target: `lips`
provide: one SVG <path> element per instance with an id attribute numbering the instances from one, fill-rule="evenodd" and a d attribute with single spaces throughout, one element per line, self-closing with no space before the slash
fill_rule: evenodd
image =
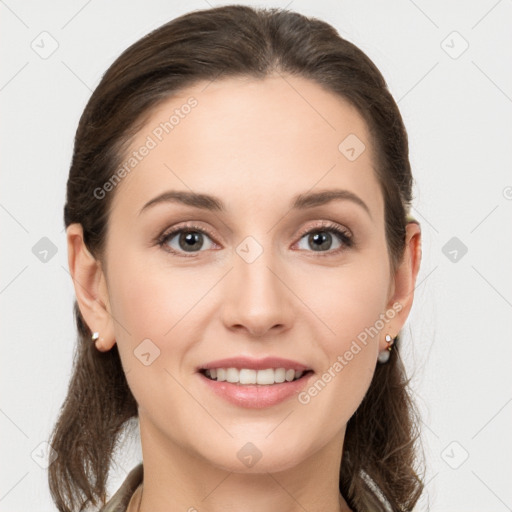
<path id="1" fill-rule="evenodd" d="M 198 372 L 203 372 L 208 369 L 227 368 L 248 369 L 259 370 L 285 368 L 287 370 L 292 369 L 296 371 L 301 371 L 305 372 L 312 369 L 306 365 L 290 359 L 275 357 L 267 357 L 259 359 L 241 356 L 237 357 L 221 359 L 209 362 L 196 368 Z"/>
<path id="2" fill-rule="evenodd" d="M 310 370 L 305 372 L 301 377 L 292 381 L 288 381 L 266 385 L 233 383 L 214 380 L 206 376 L 203 372 L 199 371 L 198 375 L 202 386 L 224 401 L 239 408 L 258 409 L 273 407 L 297 397 L 297 396 L 311 381 L 314 377 L 314 372 Z M 217 361 L 213 364 L 219 364 Z"/>
<path id="3" fill-rule="evenodd" d="M 238 407 L 256 409 L 271 407 L 291 399 L 299 393 L 311 380 L 315 372 L 308 366 L 295 360 L 271 356 L 258 359 L 245 356 L 239 356 L 211 361 L 196 368 L 200 381 L 213 393 L 224 400 Z M 290 378 L 293 373 L 296 379 L 282 381 L 283 368 Z M 219 371 L 226 379 L 221 381 L 211 378 L 212 372 L 216 378 Z M 245 375 L 244 384 L 240 383 L 238 377 L 239 370 L 246 370 L 241 372 Z M 268 379 L 268 373 L 273 373 L 275 382 L 271 383 Z M 253 384 L 249 383 L 257 373 L 257 382 Z M 228 377 L 237 382 L 228 382 Z M 252 378 L 248 378 L 248 374 L 252 374 Z M 262 380 L 260 374 L 265 374 Z"/>

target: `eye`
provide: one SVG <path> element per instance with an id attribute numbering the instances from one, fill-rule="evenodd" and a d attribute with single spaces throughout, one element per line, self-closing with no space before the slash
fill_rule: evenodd
<path id="1" fill-rule="evenodd" d="M 335 224 L 329 223 L 318 226 L 303 233 L 301 239 L 298 244 L 304 243 L 308 246 L 313 248 L 313 252 L 327 252 L 327 255 L 336 254 L 346 248 L 352 247 L 353 243 L 353 239 L 352 236 L 348 230 Z M 299 248 L 304 250 L 304 246 L 300 247 Z M 332 246 L 334 242 L 335 247 Z"/>
<path id="2" fill-rule="evenodd" d="M 205 229 L 194 226 L 181 226 L 163 234 L 158 238 L 158 243 L 163 249 L 175 254 L 183 256 L 185 255 L 182 253 L 198 253 L 203 246 L 206 239 L 210 240 L 212 246 L 214 245 L 211 236 Z M 206 247 L 207 249 L 213 247 Z"/>

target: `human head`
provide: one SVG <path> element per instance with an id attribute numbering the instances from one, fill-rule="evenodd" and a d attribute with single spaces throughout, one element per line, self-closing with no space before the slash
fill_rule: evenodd
<path id="1" fill-rule="evenodd" d="M 387 254 L 391 272 L 395 272 L 401 262 L 406 240 L 406 216 L 411 200 L 412 177 L 408 159 L 407 136 L 398 110 L 379 71 L 358 48 L 338 36 L 332 27 L 318 20 L 309 20 L 298 14 L 274 10 L 258 11 L 247 7 L 229 6 L 185 15 L 154 31 L 125 51 L 108 70 L 89 101 L 78 127 L 68 185 L 64 219 L 66 227 L 78 222 L 83 228 L 83 239 L 90 253 L 106 267 L 109 222 L 116 193 L 122 193 L 123 182 L 98 199 L 98 192 L 111 178 L 126 156 L 127 150 L 161 105 L 173 95 L 205 82 L 236 78 L 265 79 L 276 72 L 309 80 L 336 95 L 354 108 L 365 122 L 376 175 L 382 193 Z M 412 410 L 405 387 L 405 375 L 400 363 L 397 340 L 389 362 L 377 368 L 365 398 L 347 425 L 340 487 L 354 506 L 366 503 L 364 477 L 354 477 L 363 469 L 395 504 L 412 504 L 419 495 L 420 485 L 412 468 L 414 457 L 411 441 L 415 434 L 409 414 Z M 117 346 L 99 354 L 90 341 L 91 329 L 75 303 L 75 312 L 79 334 L 79 353 L 68 399 L 61 420 L 61 432 L 66 425 L 76 444 L 72 464 L 58 463 L 50 469 L 55 478 L 71 475 L 88 500 L 104 493 L 106 455 L 111 453 L 116 436 L 127 419 L 137 415 L 136 403 L 126 382 Z M 95 488 L 88 483 L 85 472 L 78 470 L 81 460 L 89 462 L 97 483 Z M 102 397 L 80 404 L 76 400 L 77 393 L 95 397 L 94 389 L 106 390 Z M 95 447 L 92 452 L 78 431 L 87 432 Z M 74 422 L 79 411 L 81 424 Z M 385 468 L 379 461 L 388 458 Z M 85 403 L 94 404 L 85 411 Z"/>

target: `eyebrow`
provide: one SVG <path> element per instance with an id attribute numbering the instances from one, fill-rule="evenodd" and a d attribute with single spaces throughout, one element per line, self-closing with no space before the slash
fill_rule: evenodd
<path id="1" fill-rule="evenodd" d="M 167 203 L 178 203 L 193 207 L 210 211 L 225 212 L 227 208 L 221 199 L 211 195 L 186 191 L 166 191 L 147 202 L 140 210 L 139 215 L 143 212 L 158 204 Z M 339 200 L 350 201 L 359 206 L 372 218 L 370 211 L 367 205 L 361 198 L 351 191 L 342 189 L 329 189 L 316 192 L 307 192 L 293 197 L 290 208 L 293 210 L 302 210 L 324 205 L 335 200 Z"/>

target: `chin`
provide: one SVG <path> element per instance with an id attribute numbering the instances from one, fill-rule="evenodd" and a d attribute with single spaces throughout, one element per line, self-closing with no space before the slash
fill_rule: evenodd
<path id="1" fill-rule="evenodd" d="M 285 446 L 280 440 L 276 439 L 275 444 L 267 439 L 266 442 L 235 441 L 231 446 L 227 446 L 221 453 L 215 453 L 201 454 L 204 459 L 208 461 L 211 465 L 228 472 L 243 474 L 273 473 L 288 470 L 298 465 L 308 457 L 307 453 L 302 454 L 297 452 L 297 445 L 293 446 Z M 281 449 L 277 449 L 279 445 Z"/>

